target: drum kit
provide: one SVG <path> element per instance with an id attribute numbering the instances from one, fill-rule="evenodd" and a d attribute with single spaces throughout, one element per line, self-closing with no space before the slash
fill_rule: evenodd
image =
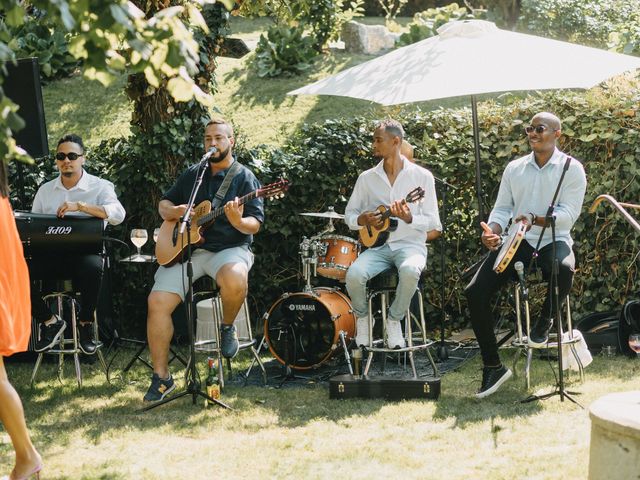
<path id="1" fill-rule="evenodd" d="M 348 268 L 358 257 L 360 250 L 360 244 L 352 238 L 335 234 L 334 220 L 342 220 L 345 216 L 334 211 L 333 206 L 324 212 L 301 213 L 299 215 L 327 219 L 329 223 L 324 230 L 308 238 L 304 235 L 299 247 L 304 285 L 302 292 L 285 293 L 274 303 L 264 317 L 264 332 L 265 340 L 273 356 L 282 364 L 296 370 L 305 370 L 317 368 L 328 360 L 338 351 L 340 346 L 346 349 L 347 341 L 355 335 L 355 319 L 349 298 L 336 287 L 312 287 L 312 278 L 319 276 L 338 282 L 344 282 Z"/>

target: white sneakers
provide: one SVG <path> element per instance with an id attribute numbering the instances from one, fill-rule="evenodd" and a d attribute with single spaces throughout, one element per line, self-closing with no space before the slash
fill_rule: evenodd
<path id="1" fill-rule="evenodd" d="M 370 346 L 370 341 L 368 323 L 368 317 L 364 317 L 360 318 L 357 318 L 356 325 L 356 335 L 355 340 L 357 346 Z"/>
<path id="2" fill-rule="evenodd" d="M 387 347 L 392 349 L 403 348 L 405 347 L 405 340 L 403 336 L 402 330 L 401 321 L 387 320 Z"/>
<path id="3" fill-rule="evenodd" d="M 399 321 L 387 320 L 386 333 L 387 331 L 387 347 L 392 349 L 403 348 L 406 346 L 405 340 L 403 336 L 401 322 Z M 357 346 L 370 346 L 370 340 L 368 322 L 368 317 L 363 317 L 356 320 L 356 333 L 355 340 Z"/>

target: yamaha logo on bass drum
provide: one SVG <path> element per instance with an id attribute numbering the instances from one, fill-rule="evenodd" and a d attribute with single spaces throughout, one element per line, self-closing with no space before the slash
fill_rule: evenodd
<path id="1" fill-rule="evenodd" d="M 292 311 L 316 311 L 316 307 L 315 304 L 290 304 L 288 308 Z"/>

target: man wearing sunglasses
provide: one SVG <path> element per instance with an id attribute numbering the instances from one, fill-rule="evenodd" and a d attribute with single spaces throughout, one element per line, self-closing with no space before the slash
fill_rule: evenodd
<path id="1" fill-rule="evenodd" d="M 481 387 L 475 397 L 482 398 L 493 394 L 513 373 L 501 364 L 494 329 L 494 319 L 491 312 L 491 301 L 496 292 L 509 281 L 515 279 L 515 263 L 519 261 L 528 266 L 532 258 L 543 228 L 547 226 L 542 237 L 535 266 L 541 270 L 545 281 L 549 281 L 553 264 L 553 245 L 551 224 L 546 220 L 546 213 L 553 197 L 567 161 L 567 155 L 557 148 L 556 143 L 561 134 L 561 122 L 554 114 L 543 112 L 535 115 L 525 130 L 532 152 L 509 163 L 503 173 L 496 202 L 487 223 L 481 222 L 482 230 L 481 241 L 491 252 L 481 265 L 465 291 L 469 304 L 472 325 L 480 348 L 484 367 Z M 581 162 L 571 158 L 552 214 L 555 218 L 555 254 L 559 264 L 558 281 L 559 298 L 564 299 L 570 290 L 575 266 L 575 259 L 571 247 L 573 243 L 570 232 L 580 213 L 586 189 L 586 177 Z M 528 231 L 506 269 L 501 273 L 496 273 L 493 268 L 501 242 L 501 236 L 510 221 L 524 223 Z M 547 287 L 547 295 L 539 317 L 532 322 L 528 340 L 530 347 L 540 348 L 546 345 L 557 305 L 552 309 L 553 292 Z"/>
<path id="2" fill-rule="evenodd" d="M 86 161 L 83 141 L 77 134 L 67 134 L 58 141 L 55 160 L 59 173 L 58 177 L 42 185 L 38 190 L 33 201 L 32 212 L 56 215 L 61 218 L 67 215 L 74 216 L 97 217 L 112 225 L 120 224 L 124 220 L 125 211 L 117 197 L 112 183 L 88 173 L 83 168 Z M 81 292 L 81 308 L 79 316 L 79 346 L 85 354 L 94 354 L 97 347 L 92 335 L 94 315 L 103 271 L 103 257 L 96 254 L 70 254 L 68 255 L 52 255 L 45 258 L 34 257 L 30 263 L 30 275 L 32 279 L 43 280 L 54 280 L 62 278 L 72 278 L 74 287 Z M 65 322 L 52 313 L 42 299 L 42 293 L 35 282 L 31 290 L 32 314 L 40 326 L 36 348 L 38 352 L 51 348 L 58 342 L 66 327 Z"/>

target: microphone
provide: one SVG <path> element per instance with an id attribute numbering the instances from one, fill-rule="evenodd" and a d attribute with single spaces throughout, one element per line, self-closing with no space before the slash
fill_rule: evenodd
<path id="1" fill-rule="evenodd" d="M 524 292 L 526 289 L 526 287 L 524 275 L 524 265 L 522 261 L 519 261 L 514 264 L 514 268 L 518 276 L 519 281 L 521 289 Z"/>
<path id="2" fill-rule="evenodd" d="M 207 163 L 210 157 L 216 153 L 218 152 L 218 150 L 215 146 L 211 146 L 207 152 L 203 155 L 201 159 L 201 163 Z"/>

